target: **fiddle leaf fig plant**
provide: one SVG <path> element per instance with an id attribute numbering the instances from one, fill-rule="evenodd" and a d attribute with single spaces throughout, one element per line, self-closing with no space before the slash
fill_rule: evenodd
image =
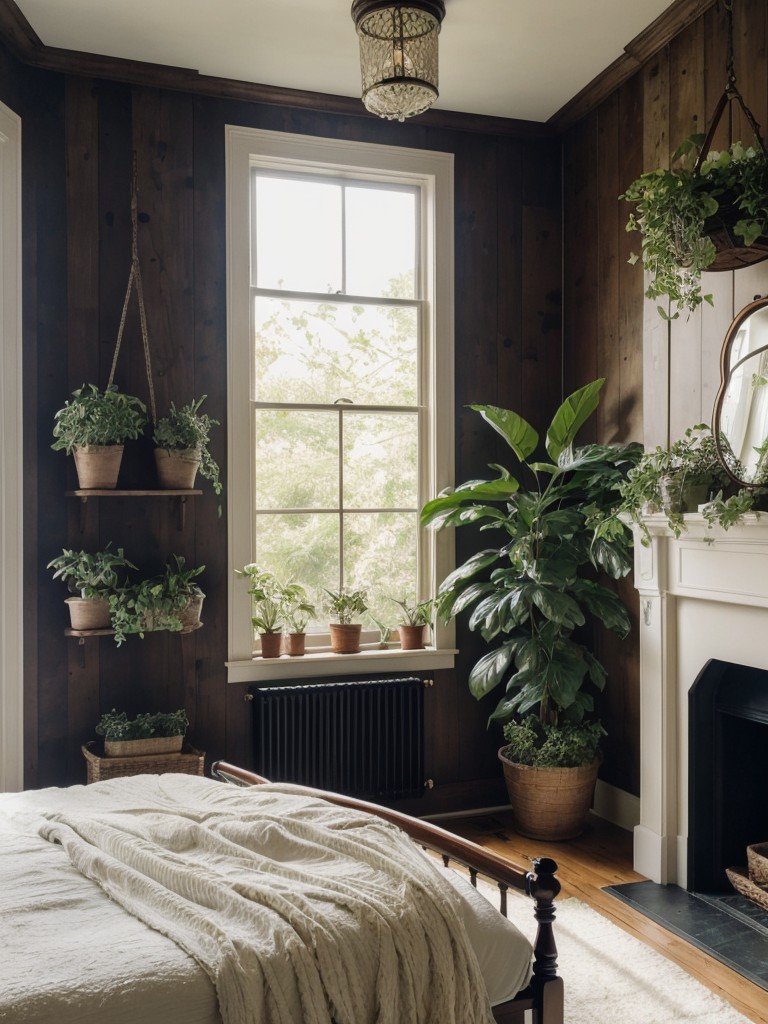
<path id="1" fill-rule="evenodd" d="M 578 431 L 597 406 L 604 379 L 599 379 L 571 394 L 558 409 L 547 432 L 545 446 L 549 461 L 536 460 L 540 437 L 535 429 L 513 411 L 486 405 L 470 405 L 506 442 L 519 464 L 519 478 L 503 466 L 492 465 L 495 478 L 471 481 L 446 491 L 425 505 L 421 514 L 422 524 L 438 529 L 475 525 L 491 542 L 472 555 L 440 584 L 436 600 L 438 613 L 446 619 L 469 612 L 469 628 L 479 632 L 490 646 L 470 672 L 469 689 L 478 700 L 503 684 L 504 694 L 490 717 L 503 723 L 533 716 L 544 727 L 581 723 L 593 710 L 593 694 L 604 687 L 606 671 L 576 632 L 591 618 L 624 638 L 630 629 L 629 615 L 617 594 L 597 579 L 602 572 L 617 580 L 631 570 L 631 529 L 612 514 L 621 500 L 620 485 L 641 454 L 641 445 L 591 444 L 573 447 Z"/>
<path id="2" fill-rule="evenodd" d="M 736 141 L 728 150 L 709 152 L 696 169 L 696 160 L 706 137 L 696 133 L 684 141 L 673 155 L 671 169 L 661 168 L 641 174 L 619 197 L 635 205 L 626 226 L 627 231 L 639 231 L 642 236 L 641 255 L 631 254 L 630 263 L 640 261 L 651 277 L 645 295 L 651 299 L 666 295 L 676 310 L 671 314 L 661 305 L 656 308 L 664 319 L 676 319 L 682 311 L 694 311 L 703 301 L 712 304 L 711 294 L 702 294 L 701 273 L 713 263 L 717 255 L 715 246 L 707 231 L 707 220 L 730 206 L 738 212 L 732 230 L 748 247 L 768 233 L 768 156 L 760 143 L 748 146 Z"/>

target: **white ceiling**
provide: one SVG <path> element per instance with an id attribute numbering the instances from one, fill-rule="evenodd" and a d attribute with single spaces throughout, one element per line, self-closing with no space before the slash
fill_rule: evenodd
<path id="1" fill-rule="evenodd" d="M 359 96 L 359 72 L 356 35 L 350 14 L 351 0 L 15 0 L 44 45 L 192 69 L 206 75 L 343 96 Z M 454 111 L 545 121 L 621 54 L 624 46 L 668 7 L 673 0 L 446 0 L 446 14 L 440 38 L 440 97 L 435 106 Z"/>

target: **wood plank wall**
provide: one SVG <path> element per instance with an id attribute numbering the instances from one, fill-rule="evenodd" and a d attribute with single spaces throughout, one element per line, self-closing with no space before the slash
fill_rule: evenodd
<path id="1" fill-rule="evenodd" d="M 0 49 L 0 96 L 20 110 L 24 134 L 25 411 L 29 419 L 29 513 L 25 557 L 30 570 L 26 610 L 26 784 L 36 786 L 84 781 L 80 744 L 91 737 L 99 712 L 115 707 L 131 712 L 187 706 L 193 743 L 213 756 L 250 763 L 245 687 L 226 684 L 227 594 L 226 480 L 221 518 L 218 499 L 206 485 L 203 496 L 188 504 L 184 529 L 179 529 L 172 500 L 111 498 L 81 504 L 63 493 L 76 482 L 71 458 L 50 449 L 53 415 L 71 391 L 85 381 L 107 383 L 129 267 L 131 234 L 129 212 L 132 154 L 137 153 L 140 222 L 139 235 L 158 410 L 205 392 L 209 415 L 226 422 L 226 369 L 224 125 L 233 124 L 430 149 L 455 154 L 457 481 L 485 472 L 491 431 L 463 407 L 471 401 L 511 406 L 537 423 L 560 399 L 561 351 L 560 142 L 544 127 L 520 135 L 382 122 L 367 115 L 328 114 L 272 104 L 250 103 L 28 68 Z M 161 634 L 129 639 L 119 650 L 109 638 L 81 643 L 65 637 L 64 589 L 44 567 L 63 546 L 94 548 L 110 540 L 150 574 L 174 551 L 193 564 L 205 564 L 203 629 L 184 637 Z M 476 705 L 465 687 L 474 645 L 462 627 L 458 636 L 462 652 L 456 671 L 438 673 L 429 697 L 428 769 L 437 787 L 415 810 L 470 806 L 503 798 L 495 742 L 484 727 L 490 707 Z M 116 378 L 123 391 L 148 397 L 135 304 L 131 308 Z M 149 444 L 130 445 L 120 485 L 137 484 L 151 474 Z M 213 454 L 226 467 L 224 426 L 214 435 Z"/>
<path id="2" fill-rule="evenodd" d="M 642 171 L 665 165 L 679 143 L 693 132 L 705 132 L 726 82 L 726 19 L 719 3 L 689 25 L 608 98 L 564 134 L 564 372 L 566 393 L 596 376 L 607 376 L 606 393 L 594 425 L 597 440 L 642 441 L 649 447 L 674 441 L 693 423 L 710 422 L 719 379 L 719 353 L 727 329 L 736 312 L 757 294 L 768 294 L 768 263 L 733 273 L 706 273 L 704 290 L 713 293 L 714 305 L 668 324 L 657 315 L 656 302 L 643 299 L 643 271 L 626 263 L 631 251 L 638 249 L 639 236 L 624 230 L 630 208 L 616 197 Z M 620 587 L 633 612 L 633 632 L 624 644 L 607 635 L 599 637 L 600 654 L 610 673 L 602 709 L 609 735 L 601 778 L 633 793 L 639 793 L 638 604 L 630 581 Z M 740 90 L 761 127 L 768 127 L 768 75 L 766 71 L 766 0 L 736 0 L 733 5 L 735 69 Z M 742 114 L 737 110 L 731 127 L 725 117 L 714 143 L 715 149 L 739 138 L 749 141 Z"/>

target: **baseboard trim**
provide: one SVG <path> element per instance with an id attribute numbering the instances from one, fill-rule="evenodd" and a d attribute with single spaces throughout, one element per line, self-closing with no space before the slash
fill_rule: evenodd
<path id="1" fill-rule="evenodd" d="M 598 779 L 596 786 L 592 812 L 598 816 L 628 831 L 632 831 L 640 821 L 640 798 Z"/>

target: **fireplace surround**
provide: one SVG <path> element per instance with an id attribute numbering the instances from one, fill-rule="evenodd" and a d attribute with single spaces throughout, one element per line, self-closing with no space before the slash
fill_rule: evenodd
<path id="1" fill-rule="evenodd" d="M 640 710 L 641 726 L 640 821 L 634 832 L 634 869 L 655 882 L 710 892 L 725 888 L 720 876 L 725 866 L 745 864 L 744 839 L 768 824 L 768 669 L 768 516 L 751 515 L 727 531 L 709 527 L 700 515 L 686 516 L 686 531 L 676 539 L 663 516 L 647 517 L 650 541 L 643 545 L 639 529 L 635 545 L 635 583 L 640 595 Z M 767 833 L 749 841 L 768 840 Z"/>

